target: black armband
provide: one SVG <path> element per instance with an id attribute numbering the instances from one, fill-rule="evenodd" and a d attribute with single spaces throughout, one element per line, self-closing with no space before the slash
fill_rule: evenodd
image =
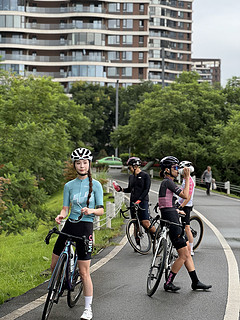
<path id="1" fill-rule="evenodd" d="M 98 205 L 97 204 L 96 209 L 103 208 L 105 207 L 102 205 Z"/>

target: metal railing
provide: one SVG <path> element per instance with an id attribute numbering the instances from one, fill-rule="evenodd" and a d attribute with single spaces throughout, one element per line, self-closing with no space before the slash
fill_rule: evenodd
<path id="1" fill-rule="evenodd" d="M 240 186 L 235 185 L 230 183 L 230 181 L 222 182 L 218 181 L 214 181 L 216 185 L 216 189 L 214 190 L 226 192 L 228 194 L 240 194 Z M 201 178 L 197 178 L 196 176 L 193 176 L 193 178 L 195 182 L 196 185 L 202 186 L 206 185 L 201 180 Z M 159 172 L 157 172 L 151 169 L 149 172 L 149 173 L 152 178 L 155 177 L 159 177 Z M 180 184 L 181 180 L 181 179 L 179 175 L 177 180 Z M 211 184 L 211 188 L 212 190 L 212 186 Z"/>

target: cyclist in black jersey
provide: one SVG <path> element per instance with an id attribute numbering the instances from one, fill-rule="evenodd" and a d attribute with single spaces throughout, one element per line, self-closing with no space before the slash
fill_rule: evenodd
<path id="1" fill-rule="evenodd" d="M 141 163 L 140 158 L 136 157 L 130 157 L 127 162 L 128 167 L 132 174 L 129 177 L 129 182 L 127 188 L 123 188 L 118 185 L 114 186 L 117 192 L 122 191 L 125 193 L 130 193 L 130 203 L 139 203 L 139 208 L 138 213 L 139 219 L 144 227 L 147 229 L 150 227 L 149 212 L 149 195 L 148 195 L 150 188 L 151 183 L 150 176 L 145 172 L 141 171 L 140 167 Z M 156 230 L 154 226 L 149 230 L 153 238 Z M 131 211 L 132 218 L 134 218 L 133 213 L 135 208 L 132 208 Z M 135 240 L 138 241 L 138 239 Z"/>
<path id="2" fill-rule="evenodd" d="M 178 175 L 179 160 L 172 156 L 167 156 L 161 160 L 161 174 L 164 178 L 160 186 L 159 193 L 159 207 L 161 211 L 162 219 L 170 221 L 179 224 L 179 210 L 174 207 L 173 199 L 174 193 L 184 199 L 187 199 L 189 192 L 189 185 L 190 171 L 188 167 L 183 168 L 183 174 L 185 181 L 185 185 L 183 190 L 174 183 L 173 181 Z M 176 275 L 183 265 L 184 264 L 188 271 L 192 281 L 192 290 L 202 289 L 205 290 L 211 288 L 211 285 L 206 285 L 200 282 L 197 276 L 192 258 L 188 247 L 189 245 L 186 235 L 182 233 L 182 227 L 177 225 L 171 224 L 169 233 L 171 241 L 178 252 L 178 257 L 173 264 L 168 278 L 164 285 L 164 289 L 167 291 L 177 291 L 181 288 L 174 285 L 173 281 Z M 183 215 L 185 212 L 180 211 Z"/>

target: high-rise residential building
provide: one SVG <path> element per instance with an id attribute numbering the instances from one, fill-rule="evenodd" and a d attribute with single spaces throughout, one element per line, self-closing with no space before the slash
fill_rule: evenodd
<path id="1" fill-rule="evenodd" d="M 151 80 L 157 83 L 169 84 L 184 70 L 191 70 L 192 0 L 119 0 L 71 0 L 0 0 L 0 45 L 1 67 L 15 72 L 21 75 L 50 76 L 56 81 L 61 82 L 68 91 L 73 82 L 81 80 L 96 83 L 115 86 L 118 80 L 120 85 L 124 86 L 139 83 L 143 80 Z"/>
<path id="2" fill-rule="evenodd" d="M 149 27 L 149 79 L 156 83 L 160 83 L 164 86 L 172 82 L 182 71 L 191 71 L 191 63 L 192 31 L 192 4 L 193 0 L 185 0 L 181 1 L 177 0 L 150 0 L 149 11 L 150 18 Z"/>
<path id="3" fill-rule="evenodd" d="M 117 78 L 122 85 L 138 83 L 143 79 L 147 79 L 148 65 L 148 6 L 149 0 L 113 1 L 105 0 L 75 1 L 63 0 L 59 1 L 53 0 L 49 1 L 41 0 L 1 0 L 0 7 L 0 54 L 3 60 L 3 68 L 14 71 L 22 75 L 51 76 L 68 88 L 72 82 L 81 80 L 98 83 L 115 85 Z"/>
<path id="4" fill-rule="evenodd" d="M 211 85 L 215 83 L 221 83 L 221 60 L 219 59 L 196 58 L 195 58 L 192 58 L 192 63 L 193 63 L 192 67 L 192 71 L 196 71 L 200 76 L 199 82 L 209 82 Z"/>

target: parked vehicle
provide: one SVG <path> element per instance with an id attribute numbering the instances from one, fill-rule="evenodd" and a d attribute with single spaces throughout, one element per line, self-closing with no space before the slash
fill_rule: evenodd
<path id="1" fill-rule="evenodd" d="M 117 157 L 113 156 L 109 157 L 105 157 L 96 161 L 96 164 L 102 165 L 106 165 L 110 167 L 121 168 L 122 168 L 123 164 L 121 159 Z"/>

